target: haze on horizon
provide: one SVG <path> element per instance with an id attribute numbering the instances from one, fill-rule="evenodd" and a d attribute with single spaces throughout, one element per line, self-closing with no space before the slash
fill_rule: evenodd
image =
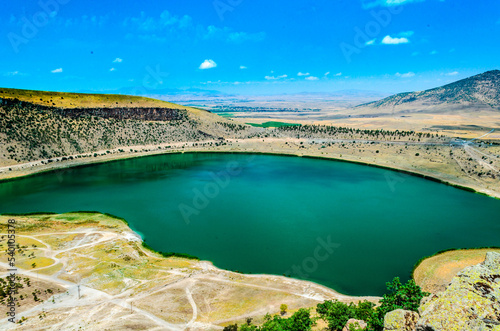
<path id="1" fill-rule="evenodd" d="M 191 89 L 212 90 L 241 95 L 310 92 L 329 92 L 352 89 L 393 93 L 431 88 L 492 69 L 497 69 L 500 46 L 494 39 L 500 32 L 500 2 L 491 0 L 478 2 L 467 0 L 393 0 L 315 1 L 279 0 L 271 2 L 259 0 L 171 1 L 117 1 L 105 0 L 93 4 L 68 0 L 21 1 L 6 3 L 0 15 L 3 37 L 0 42 L 3 58 L 0 64 L 0 86 L 38 90 L 110 92 L 133 88 L 151 94 L 163 90 Z"/>

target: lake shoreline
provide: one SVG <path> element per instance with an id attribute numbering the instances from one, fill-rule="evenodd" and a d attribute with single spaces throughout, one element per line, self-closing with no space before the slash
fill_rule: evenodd
<path id="1" fill-rule="evenodd" d="M 194 145 L 213 143 L 217 141 L 210 140 L 201 142 L 191 142 L 172 144 L 150 145 L 120 147 L 106 151 L 101 151 L 72 155 L 73 160 L 58 161 L 47 164 L 41 164 L 42 160 L 21 164 L 0 167 L 0 183 L 16 180 L 23 178 L 57 171 L 67 169 L 84 167 L 130 159 L 169 154 L 196 153 L 226 153 L 241 154 L 270 155 L 292 157 L 299 157 L 315 159 L 329 160 L 364 165 L 393 171 L 407 175 L 418 177 L 446 185 L 473 193 L 484 195 L 496 199 L 500 199 L 500 192 L 496 192 L 476 185 L 469 185 L 451 180 L 442 174 L 430 174 L 417 169 L 413 170 L 405 169 L 364 160 L 354 160 L 351 158 L 332 155 L 322 155 L 314 154 L 312 150 L 304 150 L 302 153 L 295 150 L 284 151 L 266 150 L 266 146 L 262 145 L 252 149 L 234 149 L 233 146 L 220 146 L 216 149 L 201 148 Z M 75 158 L 84 155 L 90 155 L 94 153 L 100 154 L 96 157 Z M 121 152 L 126 148 L 130 150 L 135 150 L 135 152 Z M 238 142 L 238 138 L 225 141 L 228 142 L 234 141 Z M 111 154 L 105 153 L 112 150 Z M 167 146 L 171 148 L 166 149 Z"/>
<path id="2" fill-rule="evenodd" d="M 443 183 L 449 185 L 471 192 L 476 192 L 468 188 L 448 183 L 441 180 L 420 174 L 376 164 L 371 164 L 354 160 L 339 159 L 329 156 L 325 156 L 296 153 L 273 152 L 269 151 L 227 150 L 208 150 L 204 148 L 199 148 L 182 146 L 184 150 L 156 150 L 144 152 L 139 155 L 130 153 L 126 155 L 120 154 L 116 154 L 106 155 L 107 159 L 101 158 L 94 158 L 65 162 L 55 162 L 51 164 L 52 168 L 41 171 L 41 167 L 32 167 L 33 170 L 39 170 L 27 175 L 12 178 L 4 179 L 4 181 L 11 181 L 30 176 L 36 176 L 64 169 L 68 169 L 84 167 L 89 167 L 93 165 L 116 162 L 127 159 L 132 159 L 170 154 L 224 154 L 263 155 L 281 156 L 292 157 L 300 157 L 314 159 L 340 161 L 348 163 L 372 166 L 378 168 L 401 172 L 426 179 L 432 178 L 431 180 L 439 183 Z M 341 295 L 348 297 L 352 297 L 352 295 L 342 293 L 325 285 L 311 281 L 294 278 L 296 280 L 310 282 L 331 290 Z M 144 236 L 135 229 L 132 228 L 123 218 L 107 214 L 122 221 L 144 242 Z M 217 266 L 210 262 L 215 268 L 222 270 L 231 271 Z M 269 274 L 278 277 L 283 277 L 276 274 Z M 69 167 L 68 162 L 73 162 Z M 80 162 L 82 161 L 91 161 L 89 162 Z"/>
<path id="3" fill-rule="evenodd" d="M 58 216 L 72 214 L 84 214 L 93 215 L 97 214 L 109 217 L 123 224 L 130 233 L 130 237 L 132 241 L 140 242 L 140 250 L 151 253 L 157 258 L 162 259 L 174 258 L 191 261 L 204 269 L 208 269 L 217 273 L 220 272 L 243 276 L 247 278 L 252 278 L 265 280 L 274 279 L 286 283 L 292 283 L 298 286 L 316 290 L 318 292 L 325 294 L 325 299 L 332 300 L 338 300 L 348 302 L 354 302 L 367 300 L 376 304 L 382 297 L 371 295 L 361 295 L 361 296 L 345 294 L 325 285 L 314 281 L 274 274 L 256 273 L 246 273 L 222 268 L 217 266 L 211 260 L 197 259 L 192 259 L 180 256 L 174 256 L 166 257 L 160 252 L 146 244 L 144 236 L 139 232 L 131 227 L 128 221 L 124 218 L 114 215 L 97 211 L 71 211 L 66 213 L 46 212 L 14 213 L 0 213 L 1 217 L 15 218 L 28 217 L 53 216 Z"/>

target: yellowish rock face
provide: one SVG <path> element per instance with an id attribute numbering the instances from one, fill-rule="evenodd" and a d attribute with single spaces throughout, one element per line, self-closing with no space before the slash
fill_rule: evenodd
<path id="1" fill-rule="evenodd" d="M 387 313 L 384 319 L 384 330 L 389 331 L 409 331 L 414 330 L 419 317 L 418 313 L 411 311 L 400 309 Z"/>
<path id="2" fill-rule="evenodd" d="M 425 328 L 432 328 L 432 330 L 480 330 L 487 327 L 488 330 L 500 330 L 500 253 L 488 252 L 484 262 L 478 265 L 466 268 L 455 277 L 448 288 L 444 291 L 433 295 L 420 307 L 421 317 L 417 326 L 417 330 L 426 330 Z"/>

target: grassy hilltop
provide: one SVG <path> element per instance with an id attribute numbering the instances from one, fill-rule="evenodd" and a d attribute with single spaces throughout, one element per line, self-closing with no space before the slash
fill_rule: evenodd
<path id="1" fill-rule="evenodd" d="M 181 109 L 186 109 L 187 107 L 159 100 L 144 97 L 124 95 L 102 94 L 92 94 L 40 91 L 4 88 L 0 88 L 0 98 L 5 99 L 14 99 L 42 106 L 61 108 L 96 108 L 103 107 L 107 108 L 130 107 L 140 107 L 142 108 L 151 107 Z M 193 108 L 188 109 L 193 110 Z"/>
<path id="2" fill-rule="evenodd" d="M 85 94 L 35 91 L 8 89 L 0 89 L 0 165 L 9 165 L 85 153 L 90 153 L 120 147 L 206 140 L 221 140 L 221 138 L 237 138 L 243 135 L 247 136 L 256 130 L 248 126 L 234 123 L 230 120 L 202 110 L 153 99 L 133 96 Z"/>

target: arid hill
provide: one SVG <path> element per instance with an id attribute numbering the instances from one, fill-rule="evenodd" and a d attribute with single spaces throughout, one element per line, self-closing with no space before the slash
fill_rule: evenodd
<path id="1" fill-rule="evenodd" d="M 369 108 L 383 112 L 390 111 L 407 111 L 411 110 L 416 111 L 438 112 L 455 109 L 460 110 L 489 110 L 500 111 L 500 70 L 493 70 L 446 85 L 428 90 L 423 91 L 402 93 L 391 96 L 381 100 L 361 105 L 356 108 Z"/>
<path id="2" fill-rule="evenodd" d="M 0 89 L 0 164 L 7 165 L 99 151 L 121 147 L 144 145 L 153 145 L 189 141 L 193 142 L 210 139 L 219 140 L 251 136 L 257 129 L 237 123 L 206 111 L 147 98 L 115 95 L 99 95 Z"/>

